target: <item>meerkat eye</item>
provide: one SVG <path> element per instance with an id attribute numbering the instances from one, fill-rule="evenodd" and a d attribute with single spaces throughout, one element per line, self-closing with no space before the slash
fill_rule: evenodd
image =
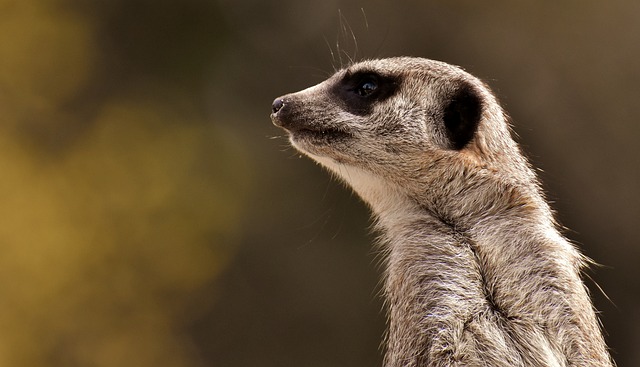
<path id="1" fill-rule="evenodd" d="M 375 91 L 378 87 L 378 84 L 376 80 L 372 77 L 368 77 L 359 83 L 355 89 L 355 92 L 360 96 L 365 97 L 369 95 Z"/>
<path id="2" fill-rule="evenodd" d="M 351 113 L 362 116 L 370 114 L 376 104 L 385 100 L 394 95 L 399 88 L 401 80 L 398 76 L 380 74 L 375 71 L 364 70 L 353 72 L 347 70 L 331 89 L 332 95 L 336 97 L 340 101 L 340 105 Z"/>
<path id="3" fill-rule="evenodd" d="M 365 97 L 369 95 L 378 89 L 378 78 L 374 75 L 369 74 L 367 75 L 363 75 L 360 79 L 355 85 L 353 89 L 354 92 L 361 97 Z"/>

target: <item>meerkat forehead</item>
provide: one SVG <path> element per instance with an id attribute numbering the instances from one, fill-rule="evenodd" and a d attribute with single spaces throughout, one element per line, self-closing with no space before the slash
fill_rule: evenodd
<path id="1" fill-rule="evenodd" d="M 386 72 L 401 75 L 409 75 L 413 73 L 421 74 L 426 73 L 435 76 L 439 75 L 445 77 L 451 77 L 457 74 L 468 75 L 464 70 L 456 66 L 447 63 L 429 59 L 410 57 L 396 57 L 392 58 L 366 60 L 350 65 L 342 70 L 350 70 L 353 72 L 361 70 L 375 70 L 381 72 Z"/>
<path id="2" fill-rule="evenodd" d="M 422 86 L 439 87 L 447 87 L 455 88 L 464 83 L 469 83 L 483 90 L 486 86 L 476 78 L 459 67 L 439 61 L 421 58 L 409 57 L 396 57 L 394 58 L 366 60 L 349 66 L 337 72 L 336 75 L 364 73 L 369 72 L 396 78 L 401 80 L 412 81 L 418 83 L 422 83 Z M 421 93 L 418 89 L 414 93 Z"/>

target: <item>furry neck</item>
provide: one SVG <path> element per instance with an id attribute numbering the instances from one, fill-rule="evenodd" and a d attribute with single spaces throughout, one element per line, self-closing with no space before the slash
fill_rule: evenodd
<path id="1" fill-rule="evenodd" d="M 377 227 L 382 231 L 387 255 L 385 293 L 389 314 L 389 325 L 385 366 L 612 366 L 588 295 L 579 275 L 584 258 L 559 233 L 541 196 L 529 198 L 544 205 L 528 205 L 493 202 L 491 214 L 469 220 L 440 216 L 426 204 L 363 170 L 342 166 L 328 166 L 346 181 L 371 207 L 377 219 Z M 515 196 L 506 192 L 489 200 L 512 200 Z M 477 200 L 472 190 L 467 201 Z"/>
<path id="2" fill-rule="evenodd" d="M 444 222 L 427 212 L 422 218 L 415 217 L 407 222 L 382 228 L 388 248 L 386 291 L 390 324 L 386 362 L 388 366 L 456 365 L 525 366 L 610 366 L 609 358 L 587 293 L 579 277 L 582 258 L 572 245 L 560 236 L 551 223 L 535 225 L 523 218 L 497 217 L 471 228 L 460 230 L 453 224 Z"/>

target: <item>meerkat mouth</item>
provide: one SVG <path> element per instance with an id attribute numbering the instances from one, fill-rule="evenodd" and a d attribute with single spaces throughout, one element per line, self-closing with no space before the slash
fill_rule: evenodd
<path id="1" fill-rule="evenodd" d="M 293 140 L 303 140 L 315 143 L 328 143 L 341 141 L 350 137 L 352 135 L 347 132 L 339 129 L 329 128 L 323 128 L 319 129 L 307 127 L 302 127 L 294 129 L 287 129 L 287 130 Z"/>
<path id="2" fill-rule="evenodd" d="M 278 117 L 272 115 L 272 120 L 275 125 L 284 129 L 294 141 L 303 141 L 318 144 L 328 144 L 333 142 L 342 141 L 351 137 L 350 133 L 344 130 L 333 127 L 318 127 L 300 123 L 293 124 L 289 123 L 284 124 Z"/>

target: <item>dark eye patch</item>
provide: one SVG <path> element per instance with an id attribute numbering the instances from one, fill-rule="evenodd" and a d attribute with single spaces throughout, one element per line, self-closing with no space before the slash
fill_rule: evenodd
<path id="1" fill-rule="evenodd" d="M 356 115 L 362 116 L 369 115 L 372 111 L 374 104 L 385 100 L 391 97 L 397 92 L 399 85 L 399 78 L 382 75 L 373 71 L 365 71 L 351 72 L 347 71 L 344 75 L 335 85 L 332 89 L 332 94 L 345 110 Z"/>

